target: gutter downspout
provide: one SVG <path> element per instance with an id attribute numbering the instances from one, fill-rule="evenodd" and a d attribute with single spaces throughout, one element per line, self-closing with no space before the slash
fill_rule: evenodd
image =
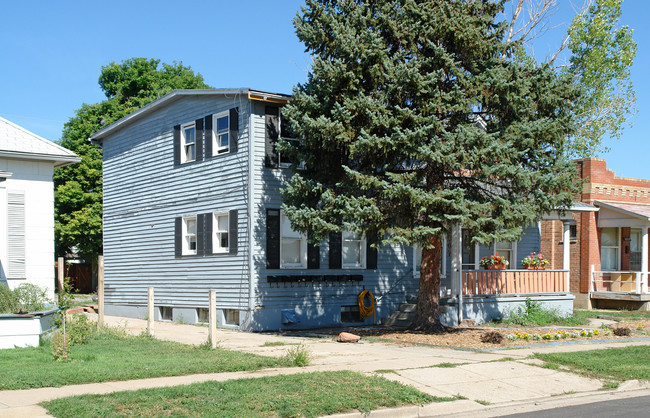
<path id="1" fill-rule="evenodd" d="M 248 231 L 249 235 L 248 240 L 248 262 L 249 284 L 249 328 L 252 324 L 253 316 L 253 312 L 255 308 L 254 287 L 253 281 L 254 277 L 254 246 L 255 246 L 253 225 L 254 211 L 255 181 L 254 176 L 255 151 L 254 142 L 254 131 L 253 127 L 254 117 L 253 101 L 249 98 L 249 122 L 248 131 L 249 137 L 248 148 L 248 195 Z"/>

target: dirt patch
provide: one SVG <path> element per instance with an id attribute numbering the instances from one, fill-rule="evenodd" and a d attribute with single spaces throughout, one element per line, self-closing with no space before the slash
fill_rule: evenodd
<path id="1" fill-rule="evenodd" d="M 629 328 L 633 331 L 631 337 L 618 337 L 612 334 L 611 330 L 603 329 L 591 330 L 594 334 L 589 337 L 589 328 L 557 328 L 513 327 L 505 328 L 483 327 L 469 329 L 465 328 L 451 328 L 448 332 L 436 334 L 405 330 L 373 329 L 357 329 L 350 331 L 363 337 L 373 337 L 405 344 L 422 344 L 438 346 L 470 348 L 471 349 L 487 349 L 501 347 L 512 347 L 524 345 L 552 343 L 562 341 L 583 341 L 605 339 L 615 339 L 637 337 L 648 337 L 650 333 L 650 321 L 633 321 L 631 322 L 621 322 L 616 326 Z M 498 331 L 505 337 L 503 343 L 499 344 L 483 343 L 480 337 L 489 331 Z M 550 340 L 541 339 L 535 341 L 535 334 L 542 338 L 546 335 Z M 520 337 L 513 340 L 507 338 L 508 334 L 515 337 L 518 333 Z M 556 339 L 557 334 L 561 335 Z M 637 328 L 641 324 L 641 329 Z"/>

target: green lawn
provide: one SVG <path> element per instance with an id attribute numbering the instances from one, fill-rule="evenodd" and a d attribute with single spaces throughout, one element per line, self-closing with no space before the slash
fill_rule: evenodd
<path id="1" fill-rule="evenodd" d="M 634 379 L 650 380 L 650 346 L 643 345 L 627 347 L 564 353 L 535 354 L 535 357 L 544 361 L 551 367 L 567 366 L 574 372 L 605 379 L 612 379 L 620 381 Z"/>
<path id="2" fill-rule="evenodd" d="M 86 344 L 72 345 L 71 350 L 72 361 L 54 361 L 50 344 L 45 344 L 39 347 L 0 350 L 0 390 L 46 387 L 85 383 L 147 378 L 151 377 L 184 375 L 198 373 L 241 371 L 290 365 L 288 360 L 268 357 L 220 349 L 212 350 L 200 347 L 158 340 L 144 336 L 138 337 L 128 337 L 110 333 L 93 336 Z"/>
<path id="3" fill-rule="evenodd" d="M 100 416 L 218 416 L 251 417 L 281 416 L 286 417 L 303 416 L 312 417 L 358 410 L 365 413 L 380 408 L 429 403 L 435 401 L 451 401 L 457 398 L 436 398 L 406 386 L 375 376 L 366 376 L 357 372 L 344 371 L 340 372 L 321 372 L 219 382 L 210 382 L 166 388 L 148 389 L 131 392 L 122 392 L 105 395 L 86 395 L 59 399 L 42 403 L 49 413 L 57 417 Z"/>
<path id="4" fill-rule="evenodd" d="M 622 320 L 634 321 L 645 320 L 650 320 L 650 312 L 644 311 L 615 310 L 574 310 L 574 316 L 581 319 L 603 317 L 611 317 Z"/>

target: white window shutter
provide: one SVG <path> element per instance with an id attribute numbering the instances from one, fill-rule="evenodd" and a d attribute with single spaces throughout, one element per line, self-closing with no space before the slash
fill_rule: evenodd
<path id="1" fill-rule="evenodd" d="M 10 191 L 7 195 L 8 235 L 8 261 L 7 278 L 21 279 L 26 278 L 25 269 L 25 197 L 23 192 Z"/>

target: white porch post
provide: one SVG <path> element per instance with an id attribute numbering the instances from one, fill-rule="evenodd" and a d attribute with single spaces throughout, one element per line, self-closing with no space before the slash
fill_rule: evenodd
<path id="1" fill-rule="evenodd" d="M 566 270 L 566 293 L 570 292 L 570 222 L 564 222 L 563 245 L 563 270 Z"/>
<path id="2" fill-rule="evenodd" d="M 641 230 L 642 230 L 642 238 L 641 261 L 641 293 L 648 293 L 648 227 L 644 226 Z"/>
<path id="3" fill-rule="evenodd" d="M 452 251 L 451 268 L 452 290 L 453 294 L 457 295 L 458 307 L 458 322 L 462 321 L 463 317 L 462 304 L 462 236 L 460 224 L 455 224 L 452 228 L 452 238 L 451 236 Z"/>

